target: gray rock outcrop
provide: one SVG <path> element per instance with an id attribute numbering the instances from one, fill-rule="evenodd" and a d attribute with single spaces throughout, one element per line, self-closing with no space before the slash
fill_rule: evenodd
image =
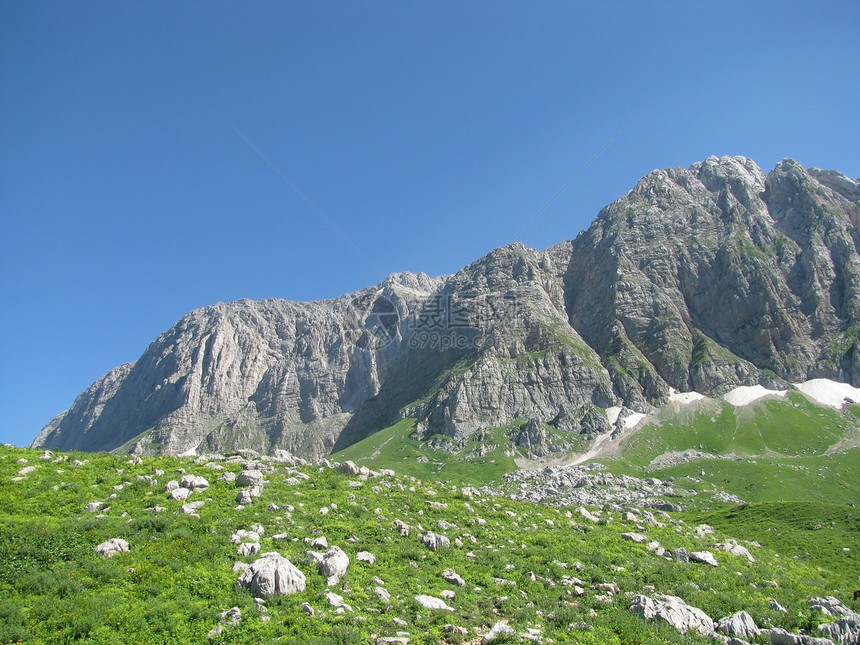
<path id="1" fill-rule="evenodd" d="M 826 638 L 811 636 L 803 634 L 793 634 L 781 628 L 774 628 L 769 631 L 770 641 L 772 645 L 834 645 L 833 641 Z"/>
<path id="2" fill-rule="evenodd" d="M 434 610 L 438 610 L 453 611 L 453 608 L 448 605 L 443 599 L 432 596 L 426 595 L 415 596 L 415 601 L 424 608 Z"/>
<path id="3" fill-rule="evenodd" d="M 437 551 L 444 548 L 450 548 L 450 539 L 444 536 L 430 532 L 426 532 L 422 537 L 422 541 L 425 546 L 432 551 Z"/>
<path id="4" fill-rule="evenodd" d="M 499 621 L 493 625 L 489 632 L 482 637 L 481 641 L 481 645 L 488 645 L 492 643 L 509 641 L 516 636 L 516 631 L 505 622 Z"/>
<path id="5" fill-rule="evenodd" d="M 442 572 L 442 577 L 445 581 L 458 586 L 462 587 L 466 584 L 464 579 L 452 569 L 447 569 Z"/>
<path id="6" fill-rule="evenodd" d="M 333 581 L 329 584 L 336 584 L 346 573 L 350 563 L 349 557 L 339 546 L 332 546 L 323 554 L 319 564 L 320 573 L 326 576 Z"/>
<path id="7" fill-rule="evenodd" d="M 751 615 L 745 611 L 740 611 L 718 621 L 717 627 L 717 631 L 728 636 L 733 636 L 748 641 L 754 640 L 760 632 Z"/>
<path id="8" fill-rule="evenodd" d="M 819 630 L 821 636 L 829 639 L 839 645 L 857 645 L 860 641 L 860 614 L 851 612 L 846 616 L 840 618 L 833 622 L 820 625 Z"/>
<path id="9" fill-rule="evenodd" d="M 113 538 L 98 545 L 94 549 L 96 553 L 110 557 L 120 553 L 129 551 L 129 545 L 126 540 L 119 538 Z"/>
<path id="10" fill-rule="evenodd" d="M 638 594 L 633 597 L 630 608 L 630 612 L 649 620 L 660 620 L 665 622 L 682 634 L 694 630 L 705 636 L 711 636 L 714 632 L 714 624 L 711 618 L 700 609 L 688 605 L 680 598 L 674 596 L 659 594 L 652 598 Z"/>
<path id="11" fill-rule="evenodd" d="M 238 587 L 247 588 L 255 598 L 266 598 L 275 594 L 290 594 L 304 591 L 306 586 L 306 579 L 304 574 L 299 570 L 287 559 L 276 552 L 262 553 L 258 559 L 242 572 L 236 583 Z"/>
<path id="12" fill-rule="evenodd" d="M 712 553 L 708 551 L 698 551 L 689 553 L 689 560 L 696 563 L 705 564 L 714 567 L 718 567 L 718 563 Z"/>

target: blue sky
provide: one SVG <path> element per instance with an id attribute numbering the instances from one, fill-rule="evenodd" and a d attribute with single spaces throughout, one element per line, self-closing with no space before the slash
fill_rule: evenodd
<path id="1" fill-rule="evenodd" d="M 620 131 L 615 139 L 516 240 L 539 249 L 576 236 L 603 206 L 629 190 L 642 175 L 655 168 L 687 165 L 713 154 L 745 154 L 769 171 L 784 156 L 860 178 L 860 82 L 860 2 L 24 2 L 0 2 L 0 441 L 23 445 L 94 380 L 116 365 L 135 360 L 156 336 L 193 308 L 241 298 L 321 299 L 354 291 L 401 270 L 448 274 L 515 238 L 522 227 Z M 370 261 L 359 256 L 253 149 L 249 141 L 304 193 Z"/>

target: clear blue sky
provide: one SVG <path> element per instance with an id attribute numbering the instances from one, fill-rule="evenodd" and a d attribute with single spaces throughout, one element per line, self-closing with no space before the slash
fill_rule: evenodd
<path id="1" fill-rule="evenodd" d="M 784 156 L 860 178 L 860 2 L 822 2 L 53 2 L 4 0 L 0 5 L 0 442 L 23 445 L 94 380 L 116 365 L 135 360 L 155 337 L 194 307 L 242 298 L 321 299 L 354 291 L 401 270 L 450 273 L 511 240 L 554 194 L 623 128 L 623 132 L 517 239 L 537 249 L 574 237 L 606 205 L 653 168 L 688 165 L 712 154 L 746 154 L 768 171 Z M 240 131 L 321 210 L 378 269 L 369 266 L 239 135 Z"/>

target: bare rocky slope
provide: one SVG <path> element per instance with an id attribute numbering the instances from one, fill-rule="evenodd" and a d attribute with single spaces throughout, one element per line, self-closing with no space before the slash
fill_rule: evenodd
<path id="1" fill-rule="evenodd" d="M 860 260 L 856 225 L 860 216 L 860 183 L 834 171 L 807 169 L 789 158 L 767 174 L 744 157 L 713 157 L 689 167 L 650 172 L 630 192 L 602 210 L 590 228 L 574 239 L 540 252 L 515 244 L 496 250 L 451 276 L 395 274 L 380 284 L 334 300 L 305 303 L 274 300 L 220 304 L 193 311 L 156 339 L 135 363 L 115 368 L 79 396 L 70 409 L 51 421 L 34 440 L 33 447 L 177 454 L 247 448 L 268 452 L 281 447 L 303 457 L 319 457 L 349 445 L 407 416 L 416 418 L 418 433 L 458 447 L 477 432 L 526 420 L 514 441 L 528 443 L 548 425 L 563 433 L 599 433 L 610 429 L 601 408 L 619 405 L 642 411 L 665 402 L 671 389 L 718 395 L 742 384 L 773 387 L 822 376 L 860 386 Z"/>

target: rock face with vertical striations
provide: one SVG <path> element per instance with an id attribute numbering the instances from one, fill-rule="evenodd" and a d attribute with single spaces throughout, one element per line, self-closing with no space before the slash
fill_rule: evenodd
<path id="1" fill-rule="evenodd" d="M 652 171 L 624 196 L 602 210 L 592 225 L 572 240 L 539 252 L 516 244 L 497 249 L 452 276 L 393 275 L 380 284 L 334 300 L 302 303 L 273 300 L 220 304 L 193 311 L 157 339 L 136 362 L 108 372 L 38 434 L 34 447 L 174 454 L 250 448 L 266 453 L 281 448 L 303 457 L 326 456 L 408 416 L 416 420 L 416 433 L 455 450 L 491 429 L 526 420 L 527 425 L 510 436 L 538 457 L 549 453 L 547 432 L 597 434 L 610 430 L 602 410 L 613 405 L 642 411 L 666 401 L 671 388 L 717 395 L 741 385 L 779 386 L 820 376 L 860 386 L 860 259 L 855 225 L 860 219 L 860 185 L 838 172 L 807 169 L 788 159 L 767 174 L 744 157 L 711 157 L 690 167 Z"/>

